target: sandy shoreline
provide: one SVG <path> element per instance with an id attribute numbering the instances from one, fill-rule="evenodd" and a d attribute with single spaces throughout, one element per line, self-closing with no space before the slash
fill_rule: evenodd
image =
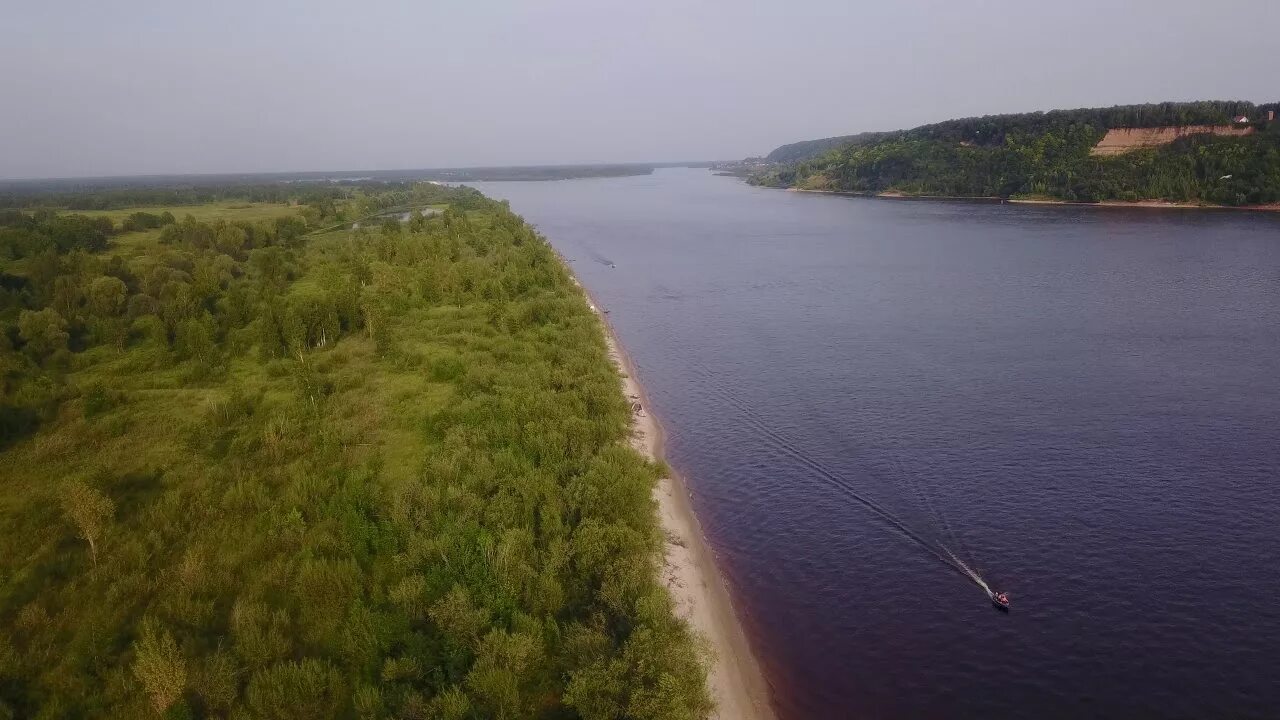
<path id="1" fill-rule="evenodd" d="M 1222 210 L 1268 212 L 1280 211 L 1280 204 L 1252 205 L 1245 205 L 1237 206 L 1190 203 L 1179 203 L 1156 200 L 1142 200 L 1131 202 L 1126 201 L 1108 200 L 1092 203 L 1072 202 L 1048 199 L 1032 199 L 1028 198 L 1018 199 L 1011 198 L 1005 201 L 1014 204 L 1045 205 L 1064 205 L 1090 207 L 1115 208 L 1173 209 L 1186 210 Z"/>
<path id="2" fill-rule="evenodd" d="M 1035 205 L 1064 206 L 1099 208 L 1132 208 L 1155 209 L 1250 211 L 1261 212 L 1280 212 L 1280 203 L 1235 206 L 1198 203 L 1179 203 L 1156 200 L 1141 200 L 1132 202 L 1115 200 L 1107 200 L 1091 203 L 1050 199 L 1028 198 L 1005 198 L 986 196 L 955 196 L 917 195 L 893 191 L 887 191 L 878 193 L 791 188 L 784 188 L 788 191 L 860 197 L 912 200 L 938 200 Z"/>
<path id="3" fill-rule="evenodd" d="M 716 566 L 714 556 L 704 537 L 691 505 L 688 491 L 682 479 L 672 471 L 671 477 L 662 477 L 653 492 L 666 541 L 661 580 L 671 594 L 677 612 L 710 647 L 714 655 L 708 677 L 708 686 L 717 708 L 710 717 L 719 720 L 774 720 L 767 682 L 735 612 L 729 591 Z M 620 370 L 624 392 L 632 407 L 632 446 L 650 460 L 663 460 L 663 438 L 661 425 L 649 410 L 648 399 L 637 379 L 634 367 L 619 343 L 607 318 L 586 290 L 582 288 L 591 309 L 598 317 L 604 330 L 610 357 Z"/>

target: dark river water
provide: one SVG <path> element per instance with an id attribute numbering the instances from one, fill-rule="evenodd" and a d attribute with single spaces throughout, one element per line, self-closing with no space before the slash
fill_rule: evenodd
<path id="1" fill-rule="evenodd" d="M 1049 717 L 1280 718 L 1280 216 L 1258 213 L 1118 210 L 837 197 L 759 189 L 700 170 L 675 169 L 621 179 L 476 184 L 486 193 L 504 199 L 548 236 L 610 315 L 668 432 L 670 461 L 690 481 L 698 513 L 728 577 L 783 718 Z M 932 543 L 943 543 L 1013 598 L 1008 615 L 993 609 L 982 590 L 934 556 Z M 897 526 L 867 507 L 867 501 L 889 513 Z"/>

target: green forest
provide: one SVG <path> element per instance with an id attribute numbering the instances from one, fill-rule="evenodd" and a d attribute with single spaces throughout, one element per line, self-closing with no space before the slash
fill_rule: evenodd
<path id="1" fill-rule="evenodd" d="M 899 132 L 874 133 L 789 145 L 775 150 L 785 159 L 748 179 L 758 185 L 862 193 L 894 192 L 914 195 L 1017 198 L 1026 197 L 1081 202 L 1157 200 L 1239 206 L 1280 202 L 1280 122 L 1266 122 L 1267 111 L 1280 110 L 1280 104 L 1260 105 L 1244 102 L 1195 102 L 1127 106 L 979 117 L 948 121 Z M 1135 149 L 1113 157 L 1089 154 L 1109 129 L 1197 125 L 1227 125 L 1240 114 L 1249 118 L 1255 133 L 1240 138 L 1195 133 L 1158 147 Z M 847 140 L 832 149 L 832 140 Z"/>
<path id="2" fill-rule="evenodd" d="M 407 183 L 316 187 L 132 191 L 28 197 L 0 220 L 0 718 L 498 718 L 694 720 L 709 713 L 705 650 L 677 616 L 657 573 L 662 543 L 650 493 L 660 471 L 627 446 L 630 416 L 597 319 L 546 241 L 506 207 L 469 189 Z M 376 216 L 391 209 L 413 211 L 407 221 Z"/>

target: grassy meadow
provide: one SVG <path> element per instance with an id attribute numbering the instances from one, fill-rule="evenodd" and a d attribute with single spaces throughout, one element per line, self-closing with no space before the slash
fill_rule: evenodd
<path id="1" fill-rule="evenodd" d="M 230 200 L 192 205 L 173 205 L 154 207 L 131 207 L 108 210 L 87 210 L 74 212 L 90 217 L 107 217 L 118 226 L 127 218 L 136 213 L 161 214 L 167 212 L 178 218 L 191 217 L 198 222 L 209 223 L 220 221 L 230 223 L 241 222 L 254 223 L 298 216 L 300 208 L 289 202 L 254 202 Z M 113 251 L 117 254 L 131 255 L 155 252 L 163 228 L 148 228 L 124 232 L 115 237 Z"/>
<path id="2" fill-rule="evenodd" d="M 661 545 L 650 493 L 658 471 L 626 446 L 629 414 L 597 322 L 547 243 L 504 206 L 467 189 L 420 185 L 381 199 L 386 208 L 412 201 L 447 208 L 441 215 L 353 230 L 310 233 L 334 216 L 285 203 L 236 203 L 86 212 L 119 223 L 138 212 L 175 215 L 161 227 L 94 235 L 103 225 L 40 213 L 8 213 L 0 317 L 0 717 L 65 718 L 700 718 L 709 712 L 702 652 L 656 578 Z M 358 208 L 339 208 L 354 217 L 376 204 L 366 190 Z"/>
<path id="3" fill-rule="evenodd" d="M 297 204 L 290 202 L 255 202 L 244 200 L 225 200 L 189 205 L 171 205 L 126 207 L 101 210 L 82 210 L 68 211 L 93 217 L 108 217 L 118 224 L 126 218 L 137 212 L 144 212 L 158 214 L 169 212 L 177 217 L 189 215 L 202 222 L 212 222 L 220 219 L 228 222 L 269 220 L 297 215 L 301 208 Z"/>

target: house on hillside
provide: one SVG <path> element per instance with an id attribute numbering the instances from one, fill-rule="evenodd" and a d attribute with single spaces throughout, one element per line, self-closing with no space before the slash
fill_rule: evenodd
<path id="1" fill-rule="evenodd" d="M 1233 121 L 1234 124 L 1247 124 L 1249 121 L 1248 116 L 1241 115 L 1234 118 Z"/>

